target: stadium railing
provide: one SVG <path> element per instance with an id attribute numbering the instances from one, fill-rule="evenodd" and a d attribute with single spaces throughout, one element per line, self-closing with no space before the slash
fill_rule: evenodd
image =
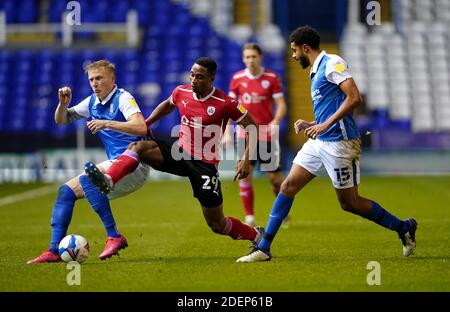
<path id="1" fill-rule="evenodd" d="M 6 15 L 4 11 L 0 11 L 0 46 L 5 46 L 7 43 L 8 35 L 23 34 L 62 33 L 62 45 L 65 47 L 70 47 L 73 43 L 74 33 L 122 33 L 126 35 L 127 40 L 126 44 L 130 47 L 137 47 L 139 40 L 139 35 L 138 16 L 136 10 L 130 9 L 127 13 L 126 23 L 76 23 L 72 20 L 70 15 L 66 11 L 62 16 L 61 23 L 44 23 L 22 24 L 7 24 L 6 19 Z"/>

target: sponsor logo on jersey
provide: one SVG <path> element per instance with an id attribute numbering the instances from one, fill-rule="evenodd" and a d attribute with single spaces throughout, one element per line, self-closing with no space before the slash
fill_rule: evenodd
<path id="1" fill-rule="evenodd" d="M 265 89 L 266 89 L 270 86 L 270 82 L 267 80 L 262 80 L 261 82 L 261 86 Z"/>
<path id="2" fill-rule="evenodd" d="M 241 98 L 242 102 L 246 104 L 250 104 L 252 101 L 252 97 L 249 93 L 245 92 L 246 93 L 243 93 Z"/>
<path id="3" fill-rule="evenodd" d="M 207 109 L 207 112 L 209 116 L 213 115 L 215 111 L 215 107 L 211 106 L 210 105 Z"/>
<path id="4" fill-rule="evenodd" d="M 203 124 L 202 123 L 201 118 L 198 118 L 192 117 L 190 121 L 184 114 L 182 117 L 181 115 L 181 123 L 184 125 L 194 128 L 201 129 L 203 128 Z"/>
<path id="5" fill-rule="evenodd" d="M 313 102 L 320 100 L 323 96 L 320 93 L 320 89 L 315 89 L 311 94 L 311 95 Z"/>

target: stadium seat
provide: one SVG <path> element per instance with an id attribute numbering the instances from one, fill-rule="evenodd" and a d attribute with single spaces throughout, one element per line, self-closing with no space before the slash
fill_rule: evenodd
<path id="1" fill-rule="evenodd" d="M 19 23 L 35 23 L 37 22 L 38 10 L 38 3 L 34 0 L 20 0 L 17 6 L 18 7 L 16 15 L 16 22 Z"/>
<path id="2" fill-rule="evenodd" d="M 229 36 L 234 40 L 240 44 L 247 42 L 252 34 L 252 30 L 250 26 L 248 25 L 243 24 L 239 25 L 235 24 L 237 25 L 233 25 L 229 31 Z"/>
<path id="3" fill-rule="evenodd" d="M 256 36 L 258 42 L 260 42 L 262 49 L 267 53 L 279 53 L 285 50 L 285 41 L 282 36 L 278 27 L 272 24 L 268 24 L 261 27 L 258 32 Z"/>
<path id="4" fill-rule="evenodd" d="M 154 12 L 153 8 L 152 1 L 134 1 L 132 5 L 130 6 L 132 7 L 137 11 L 138 17 L 138 21 L 139 25 L 145 26 L 150 24 L 152 19 L 153 12 Z"/>
<path id="5" fill-rule="evenodd" d="M 349 61 L 351 65 L 351 70 L 359 87 L 358 76 L 367 73 L 367 93 L 369 109 L 378 109 L 384 101 L 384 86 L 388 86 L 388 108 L 392 120 L 407 118 L 411 118 L 413 131 L 430 131 L 434 129 L 443 129 L 440 116 L 448 116 L 444 108 L 448 103 L 445 99 L 449 97 L 449 58 L 450 38 L 448 34 L 448 24 L 445 19 L 446 12 L 450 12 L 450 2 L 443 0 L 412 0 L 399 2 L 402 18 L 400 28 L 403 34 L 396 33 L 392 24 L 385 22 L 374 28 L 368 33 L 363 24 L 355 24 L 347 26 L 341 41 L 341 47 L 344 55 Z M 424 115 L 424 121 L 420 120 L 420 115 Z M 384 58 L 388 62 L 379 62 Z M 377 99 L 377 92 L 381 92 Z"/>
<path id="6" fill-rule="evenodd" d="M 13 0 L 4 0 L 0 5 L 2 5 L 2 10 L 5 12 L 6 16 L 6 22 L 9 23 L 17 23 L 17 19 L 16 17 L 18 12 L 16 8 L 17 3 Z"/>
<path id="7" fill-rule="evenodd" d="M 391 98 L 390 102 L 389 113 L 392 120 L 410 120 L 412 115 L 410 103 L 411 103 L 411 99 L 407 96 L 398 96 L 394 98 Z"/>
<path id="8" fill-rule="evenodd" d="M 49 3 L 49 10 L 50 8 L 49 17 L 49 22 L 54 23 L 60 23 L 62 19 L 62 15 L 64 10 L 66 10 L 66 4 L 68 4 L 64 1 L 54 0 L 50 0 Z"/>
<path id="9" fill-rule="evenodd" d="M 118 23 L 126 23 L 127 11 L 130 9 L 128 1 L 119 1 L 118 3 L 117 1 L 115 8 L 110 13 L 110 17 L 109 22 Z"/>

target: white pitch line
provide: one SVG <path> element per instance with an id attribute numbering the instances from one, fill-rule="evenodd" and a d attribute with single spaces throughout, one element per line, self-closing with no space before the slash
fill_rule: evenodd
<path id="1" fill-rule="evenodd" d="M 49 185 L 51 186 L 47 186 L 27 191 L 9 196 L 4 197 L 0 198 L 0 207 L 3 206 L 18 202 L 35 198 L 42 196 L 44 196 L 53 192 L 57 191 L 57 189 L 55 185 Z"/>

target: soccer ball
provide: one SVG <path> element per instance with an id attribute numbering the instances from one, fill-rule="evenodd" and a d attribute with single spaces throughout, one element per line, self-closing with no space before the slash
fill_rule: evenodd
<path id="1" fill-rule="evenodd" d="M 68 262 L 75 261 L 79 263 L 85 262 L 89 255 L 89 244 L 87 240 L 83 237 L 75 234 L 71 234 L 63 238 L 59 244 L 58 248 L 58 252 L 61 258 L 64 262 Z"/>

